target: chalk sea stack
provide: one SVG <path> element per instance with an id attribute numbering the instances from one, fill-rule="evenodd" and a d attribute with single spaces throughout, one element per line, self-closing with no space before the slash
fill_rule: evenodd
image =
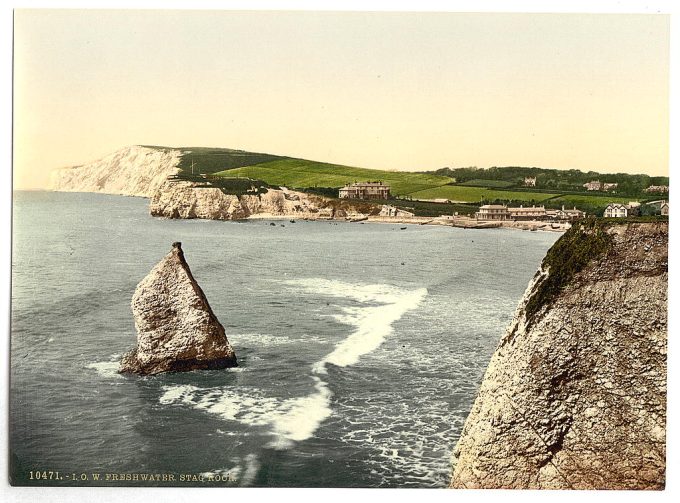
<path id="1" fill-rule="evenodd" d="M 193 277 L 179 242 L 174 242 L 170 253 L 163 258 L 137 286 L 131 302 L 137 333 L 137 347 L 123 356 L 119 372 L 148 375 L 166 372 L 188 371 L 200 369 L 218 369 L 237 366 L 235 353 L 228 341 L 223 327 L 214 314 L 202 290 Z"/>

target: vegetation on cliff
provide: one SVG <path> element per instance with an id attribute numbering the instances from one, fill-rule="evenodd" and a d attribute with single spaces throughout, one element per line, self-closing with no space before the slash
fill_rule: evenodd
<path id="1" fill-rule="evenodd" d="M 589 217 L 575 223 L 548 251 L 541 265 L 542 269 L 548 271 L 548 275 L 540 282 L 526 305 L 526 319 L 531 323 L 542 307 L 550 303 L 570 281 L 574 275 L 580 271 L 594 259 L 606 252 L 611 243 L 611 237 L 606 231 L 607 224 L 605 220 Z"/>

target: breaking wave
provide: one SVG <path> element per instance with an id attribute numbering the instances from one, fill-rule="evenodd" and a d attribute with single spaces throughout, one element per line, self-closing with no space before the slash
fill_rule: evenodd
<path id="1" fill-rule="evenodd" d="M 313 382 L 314 392 L 305 396 L 285 399 L 264 396 L 261 390 L 253 388 L 201 388 L 191 385 L 178 385 L 166 386 L 160 400 L 161 405 L 182 404 L 252 426 L 267 427 L 275 438 L 271 446 L 277 448 L 288 448 L 292 443 L 309 439 L 318 428 L 332 413 L 331 404 L 332 393 L 325 379 L 328 364 L 343 367 L 354 365 L 365 355 L 377 349 L 393 331 L 393 324 L 407 312 L 418 307 L 427 294 L 427 289 L 406 290 L 387 285 L 363 285 L 315 278 L 285 282 L 292 289 L 315 295 L 353 300 L 361 305 L 341 307 L 342 313 L 333 317 L 339 322 L 354 327 L 350 335 L 336 345 L 333 351 L 312 366 L 310 378 Z"/>

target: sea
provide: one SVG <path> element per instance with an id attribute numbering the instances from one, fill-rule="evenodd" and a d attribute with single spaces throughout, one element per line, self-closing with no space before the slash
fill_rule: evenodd
<path id="1" fill-rule="evenodd" d="M 99 194 L 20 191 L 13 194 L 13 220 L 10 406 L 10 472 L 12 484 L 81 486 L 446 487 L 451 473 L 451 456 L 489 360 L 541 260 L 559 234 L 501 229 L 464 229 L 440 226 L 297 220 L 252 220 L 240 222 L 159 219 L 149 216 L 147 199 Z M 136 334 L 130 303 L 136 284 L 170 251 L 172 242 L 181 241 L 187 261 L 237 354 L 238 368 L 142 376 L 117 374 L 120 356 L 135 346 Z"/>

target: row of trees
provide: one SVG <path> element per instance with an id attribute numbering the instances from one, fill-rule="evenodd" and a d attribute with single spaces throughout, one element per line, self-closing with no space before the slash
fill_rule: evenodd
<path id="1" fill-rule="evenodd" d="M 615 193 L 623 195 L 638 195 L 643 194 L 643 190 L 651 185 L 669 185 L 669 177 L 622 173 L 610 174 L 604 174 L 592 171 L 584 172 L 576 169 L 562 170 L 531 167 L 514 167 L 498 167 L 484 168 L 470 167 L 452 168 L 446 167 L 430 173 L 456 178 L 456 183 L 462 183 L 474 180 L 500 180 L 510 182 L 519 187 L 523 186 L 525 177 L 536 177 L 536 189 L 575 192 L 582 192 L 586 190 L 582 185 L 588 182 L 596 180 L 607 183 L 619 183 Z"/>

